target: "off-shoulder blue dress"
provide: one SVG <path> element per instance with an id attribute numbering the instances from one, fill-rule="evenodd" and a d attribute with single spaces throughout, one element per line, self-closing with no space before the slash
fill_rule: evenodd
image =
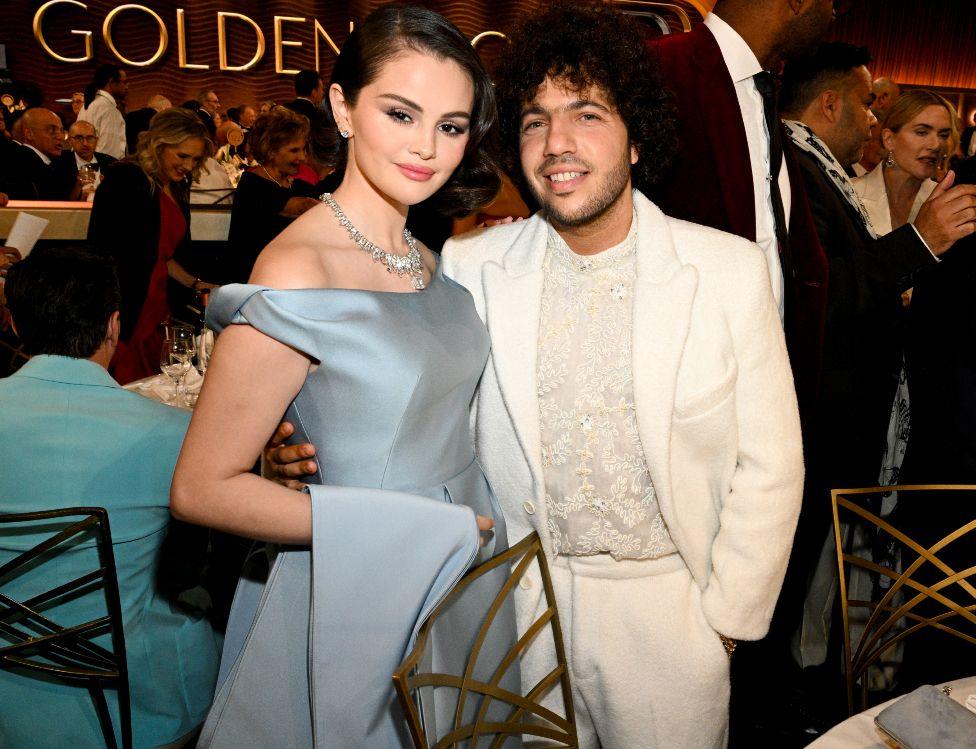
<path id="1" fill-rule="evenodd" d="M 218 332 L 232 324 L 247 324 L 309 356 L 316 364 L 284 416 L 297 427 L 291 442 L 313 442 L 320 471 L 312 479 L 313 550 L 288 548 L 278 553 L 267 583 L 242 580 L 231 616 L 216 699 L 201 738 L 200 747 L 381 747 L 410 745 L 392 689 L 391 673 L 402 659 L 421 620 L 468 566 L 507 548 L 504 517 L 475 456 L 469 429 L 469 409 L 489 352 L 489 339 L 468 292 L 436 270 L 426 291 L 411 293 L 342 289 L 276 290 L 254 285 L 229 285 L 213 293 L 206 324 Z M 507 571 L 501 568 L 464 594 L 434 630 L 431 650 L 434 668 L 461 667 Z M 508 600 L 479 659 L 476 676 L 489 680 L 515 639 L 514 613 Z M 443 734 L 453 721 L 456 690 L 442 690 L 422 707 L 432 735 Z M 495 519 L 495 527 L 484 548 L 478 551 L 474 513 Z M 506 671 L 499 686 L 519 691 L 517 664 Z"/>

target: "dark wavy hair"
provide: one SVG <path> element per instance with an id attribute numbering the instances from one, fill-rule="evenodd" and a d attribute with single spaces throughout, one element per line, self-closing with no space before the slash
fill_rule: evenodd
<path id="1" fill-rule="evenodd" d="M 454 62 L 470 76 L 474 89 L 474 103 L 468 140 L 462 161 L 448 181 L 431 199 L 440 212 L 450 216 L 467 215 L 490 202 L 500 189 L 500 178 L 484 141 L 497 119 L 495 97 L 491 81 L 473 47 L 456 27 L 436 12 L 416 6 L 387 5 L 371 13 L 346 41 L 336 62 L 330 83 L 340 85 L 347 101 L 354 105 L 362 89 L 376 79 L 383 66 L 407 50 L 431 54 L 437 58 Z M 345 169 L 347 150 L 345 139 L 336 137 L 333 153 L 321 155 L 328 158 L 326 162 L 337 170 Z"/>
<path id="2" fill-rule="evenodd" d="M 524 188 L 525 184 L 519 160 L 521 110 L 534 96 L 547 77 L 562 82 L 575 91 L 584 91 L 595 86 L 604 92 L 625 123 L 630 141 L 639 154 L 639 160 L 631 169 L 635 188 L 645 191 L 665 173 L 676 146 L 673 106 L 654 65 L 649 59 L 642 35 L 636 21 L 606 4 L 593 2 L 568 3 L 564 1 L 546 6 L 517 26 L 496 76 L 500 126 L 498 148 L 503 166 Z"/>
<path id="3" fill-rule="evenodd" d="M 112 314 L 120 309 L 120 291 L 115 269 L 111 261 L 75 248 L 43 248 L 9 268 L 6 284 L 7 304 L 26 353 L 31 356 L 44 354 L 80 358 L 90 357 L 98 350 L 105 338 L 107 322 Z"/>

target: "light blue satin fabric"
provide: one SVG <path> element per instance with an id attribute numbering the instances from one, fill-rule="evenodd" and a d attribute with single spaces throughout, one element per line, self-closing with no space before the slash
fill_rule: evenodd
<path id="1" fill-rule="evenodd" d="M 313 506 L 313 550 L 287 549 L 277 554 L 268 581 L 241 581 L 226 638 L 217 697 L 199 744 L 203 747 L 393 747 L 410 745 L 394 695 L 391 677 L 426 614 L 470 565 L 506 548 L 503 515 L 474 455 L 468 428 L 468 410 L 488 355 L 488 338 L 467 291 L 437 272 L 425 292 L 405 294 L 342 289 L 274 290 L 252 285 L 227 285 L 213 295 L 208 311 L 208 325 L 218 331 L 230 324 L 248 324 L 318 361 L 285 415 L 297 428 L 291 441 L 315 443 L 320 471 L 312 480 Z M 507 570 L 499 569 L 465 592 L 436 627 L 430 645 L 430 661 L 437 667 L 463 671 L 467 655 Z M 475 666 L 475 677 L 489 679 L 515 638 L 514 613 L 508 601 Z M 424 711 L 431 735 L 444 734 L 453 724 L 456 689 L 425 695 Z M 494 518 L 496 526 L 480 553 L 473 513 Z M 520 676 L 516 665 L 507 671 L 500 685 L 517 692 Z M 479 705 L 472 699 L 465 714 Z"/>

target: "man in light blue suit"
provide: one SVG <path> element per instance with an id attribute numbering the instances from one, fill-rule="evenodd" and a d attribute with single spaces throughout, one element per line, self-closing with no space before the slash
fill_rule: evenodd
<path id="1" fill-rule="evenodd" d="M 162 544 L 170 524 L 169 493 L 172 474 L 190 415 L 123 390 L 106 372 L 119 336 L 119 289 L 114 270 L 101 259 L 76 251 L 60 250 L 34 254 L 10 270 L 5 290 L 14 325 L 31 359 L 15 375 L 0 381 L 0 513 L 36 511 L 75 506 L 102 506 L 109 511 L 123 616 L 132 705 L 134 747 L 154 747 L 175 743 L 201 725 L 211 703 L 219 659 L 219 640 L 208 621 L 174 610 L 156 586 Z M 0 746 L 31 749 L 105 746 L 94 707 L 86 688 L 0 669 Z M 16 598 L 63 583 L 96 566 L 93 544 L 84 544 L 25 574 L 0 580 L 0 590 Z M 104 614 L 104 595 L 99 591 L 50 610 L 55 620 L 61 615 L 73 623 Z M 0 565 L 33 546 L 47 534 L 18 535 L 0 527 Z M 118 733 L 115 691 L 106 692 Z M 0 646 L 10 644 L 0 633 Z"/>

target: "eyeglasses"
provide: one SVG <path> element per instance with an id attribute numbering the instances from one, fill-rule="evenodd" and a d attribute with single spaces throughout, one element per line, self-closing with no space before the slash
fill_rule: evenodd
<path id="1" fill-rule="evenodd" d="M 71 140 L 77 143 L 82 143 L 82 142 L 95 144 L 99 138 L 95 135 L 87 135 L 89 136 L 80 135 L 70 136 L 70 140 Z"/>

